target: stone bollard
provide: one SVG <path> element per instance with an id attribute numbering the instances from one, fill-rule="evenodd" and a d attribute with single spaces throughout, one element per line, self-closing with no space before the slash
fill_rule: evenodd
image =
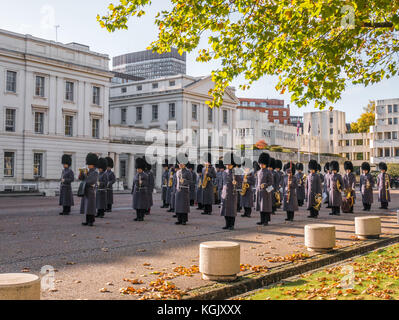
<path id="1" fill-rule="evenodd" d="M 335 226 L 326 224 L 312 224 L 305 226 L 305 245 L 309 251 L 322 252 L 327 252 L 332 250 L 335 246 L 336 237 L 335 236 Z"/>
<path id="2" fill-rule="evenodd" d="M 200 243 L 200 270 L 203 280 L 220 281 L 232 281 L 236 279 L 237 275 L 240 271 L 240 245 L 234 242 L 220 241 L 212 241 L 208 242 Z"/>
<path id="3" fill-rule="evenodd" d="M 379 216 L 367 216 L 365 217 L 356 217 L 355 220 L 355 233 L 358 239 L 363 239 L 361 240 L 370 239 L 376 239 L 380 237 L 381 231 L 381 220 Z"/>
<path id="4" fill-rule="evenodd" d="M 37 276 L 32 274 L 18 273 L 11 273 L 9 274 L 0 274 L 0 300 L 40 300 L 40 292 L 41 288 L 40 283 L 40 278 Z"/>

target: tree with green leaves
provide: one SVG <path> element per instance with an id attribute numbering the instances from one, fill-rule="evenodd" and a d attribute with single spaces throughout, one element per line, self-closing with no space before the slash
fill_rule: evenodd
<path id="1" fill-rule="evenodd" d="M 159 53 L 170 51 L 172 47 L 176 47 L 180 53 L 198 50 L 197 61 L 206 62 L 213 60 L 220 62 L 220 67 L 211 74 L 216 87 L 209 92 L 213 99 L 208 103 L 210 107 L 221 106 L 224 91 L 229 84 L 240 75 L 245 75 L 245 82 L 240 85 L 240 89 L 248 89 L 253 82 L 267 75 L 278 75 L 277 90 L 282 93 L 287 92 L 291 94 L 291 101 L 300 107 L 313 103 L 319 109 L 330 107 L 341 98 L 341 94 L 349 84 L 361 84 L 366 86 L 397 75 L 398 67 L 398 58 L 399 0 L 218 0 L 171 0 L 173 9 L 159 12 L 156 17 L 155 22 L 159 29 L 158 39 L 148 47 Z M 106 15 L 97 17 L 100 24 L 110 32 L 128 28 L 127 23 L 131 17 L 141 17 L 151 4 L 151 0 L 119 0 L 118 4 L 111 4 Z M 201 37 L 207 37 L 208 45 L 203 48 L 199 47 Z"/>
<path id="2" fill-rule="evenodd" d="M 375 101 L 369 101 L 369 104 L 365 107 L 363 108 L 363 112 L 364 111 L 356 122 L 351 123 L 351 133 L 361 133 L 370 132 L 370 126 L 374 126 L 375 124 Z"/>

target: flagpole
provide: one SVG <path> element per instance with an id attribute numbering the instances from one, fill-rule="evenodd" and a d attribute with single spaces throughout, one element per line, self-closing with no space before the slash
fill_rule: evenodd
<path id="1" fill-rule="evenodd" d="M 300 123 L 298 119 L 297 125 L 297 129 L 298 145 L 298 163 L 300 163 L 300 147 L 301 143 L 300 130 Z"/>
<path id="2" fill-rule="evenodd" d="M 320 139 L 321 141 L 320 136 L 320 132 L 321 134 L 320 129 L 320 124 L 319 122 L 318 129 L 318 134 L 319 138 L 318 143 L 318 162 L 320 165 Z"/>
<path id="3" fill-rule="evenodd" d="M 309 163 L 311 159 L 311 152 L 310 154 L 311 146 L 311 124 L 309 121 L 309 126 L 308 130 L 309 136 L 308 146 L 309 158 Z"/>

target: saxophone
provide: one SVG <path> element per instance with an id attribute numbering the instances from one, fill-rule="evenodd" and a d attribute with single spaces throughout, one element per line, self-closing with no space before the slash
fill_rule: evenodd
<path id="1" fill-rule="evenodd" d="M 245 174 L 244 177 L 242 187 L 241 193 L 240 191 L 241 196 L 245 196 L 246 193 L 249 188 L 250 187 L 248 183 L 247 174 Z"/>
<path id="2" fill-rule="evenodd" d="M 173 171 L 171 171 L 170 174 L 169 180 L 168 187 L 172 187 L 173 185 Z"/>
<path id="3" fill-rule="evenodd" d="M 337 190 L 340 192 L 342 192 L 341 185 L 338 179 L 336 185 L 337 186 Z"/>
<path id="4" fill-rule="evenodd" d="M 204 175 L 202 184 L 202 188 L 204 189 L 206 188 L 208 183 L 211 179 L 212 178 L 208 177 L 208 172 L 209 168 L 210 167 L 206 166 L 205 174 Z"/>
<path id="5" fill-rule="evenodd" d="M 320 211 L 320 209 L 322 202 L 322 195 L 319 193 L 315 195 L 315 205 L 313 207 L 315 210 Z"/>

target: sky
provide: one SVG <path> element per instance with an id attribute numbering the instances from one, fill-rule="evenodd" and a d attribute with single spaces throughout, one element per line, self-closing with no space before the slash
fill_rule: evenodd
<path id="1" fill-rule="evenodd" d="M 2 29 L 52 40 L 56 39 L 56 25 L 58 25 L 58 41 L 64 43 L 75 42 L 89 45 L 92 51 L 107 54 L 111 57 L 131 52 L 145 50 L 157 36 L 157 29 L 154 23 L 154 18 L 157 12 L 168 8 L 170 2 L 166 0 L 154 0 L 151 8 L 147 9 L 146 15 L 139 19 L 131 19 L 129 23 L 129 29 L 109 33 L 100 27 L 96 19 L 97 14 L 106 14 L 109 3 L 118 3 L 118 0 L 32 0 L 25 0 L 13 1 L 0 0 L 0 29 Z M 346 121 L 351 122 L 356 120 L 370 100 L 399 98 L 399 76 L 372 86 L 366 87 L 358 85 L 348 87 L 342 95 L 342 99 L 335 104 L 333 108 L 346 112 Z M 236 93 L 238 97 L 257 98 L 284 99 L 286 104 L 291 104 L 291 115 L 301 115 L 305 112 L 314 111 L 313 107 L 298 108 L 290 102 L 290 94 L 281 95 L 275 89 L 276 77 L 264 77 L 252 85 L 251 89 L 244 91 L 238 90 L 241 79 L 237 79 L 231 84 L 237 88 Z M 196 52 L 187 54 L 187 74 L 194 76 L 205 76 L 218 67 L 218 63 L 200 63 L 195 61 Z M 206 38 L 202 43 L 206 45 Z"/>

